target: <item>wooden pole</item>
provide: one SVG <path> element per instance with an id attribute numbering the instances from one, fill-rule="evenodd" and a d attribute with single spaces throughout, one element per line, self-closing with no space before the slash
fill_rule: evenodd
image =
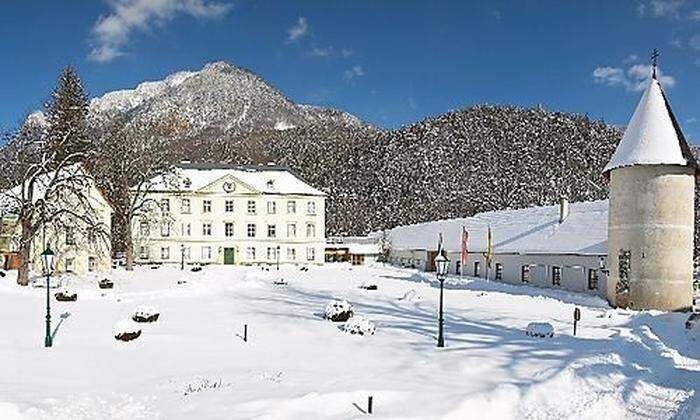
<path id="1" fill-rule="evenodd" d="M 247 338 L 248 326 L 246 323 L 244 326 L 244 334 L 243 338 L 244 342 L 247 342 Z"/>
<path id="2" fill-rule="evenodd" d="M 367 410 L 368 414 L 372 414 L 373 410 L 373 398 L 374 397 L 370 396 L 368 398 L 368 406 Z"/>

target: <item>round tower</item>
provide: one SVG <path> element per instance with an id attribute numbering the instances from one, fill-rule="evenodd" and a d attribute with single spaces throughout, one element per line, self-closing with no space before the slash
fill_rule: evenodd
<path id="1" fill-rule="evenodd" d="M 606 297 L 612 306 L 637 309 L 686 310 L 692 307 L 692 285 L 693 267 L 695 178 L 698 173 L 698 166 L 676 120 L 669 103 L 657 78 L 654 66 L 654 74 L 639 103 L 611 160 L 603 171 L 609 181 L 608 262 L 609 273 Z"/>

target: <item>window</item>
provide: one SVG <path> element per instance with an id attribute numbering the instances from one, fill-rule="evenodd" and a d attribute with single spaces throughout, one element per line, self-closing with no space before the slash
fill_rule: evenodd
<path id="1" fill-rule="evenodd" d="M 161 250 L 161 259 L 164 260 L 169 260 L 170 258 L 170 248 L 168 247 L 162 247 Z"/>
<path id="2" fill-rule="evenodd" d="M 162 213 L 167 214 L 170 212 L 170 200 L 166 198 L 160 200 L 160 206 Z"/>
<path id="3" fill-rule="evenodd" d="M 306 228 L 306 236 L 309 237 L 315 237 L 316 234 L 315 229 L 315 224 L 311 223 L 307 223 Z"/>
<path id="4" fill-rule="evenodd" d="M 144 237 L 148 237 L 150 235 L 150 231 L 149 224 L 146 222 L 141 222 L 140 227 L 140 236 Z"/>
<path id="5" fill-rule="evenodd" d="M 170 236 L 170 223 L 166 222 L 165 222 L 161 224 L 161 236 L 166 237 Z"/>
<path id="6" fill-rule="evenodd" d="M 311 215 L 315 215 L 316 213 L 316 206 L 314 201 L 308 201 L 307 204 L 307 214 Z"/>
<path id="7" fill-rule="evenodd" d="M 295 238 L 296 236 L 296 224 L 292 223 L 291 223 L 287 225 L 287 237 L 291 238 Z"/>
<path id="8" fill-rule="evenodd" d="M 292 261 L 296 260 L 296 252 L 295 248 L 287 248 L 287 259 Z"/>
<path id="9" fill-rule="evenodd" d="M 75 259 L 73 258 L 66 258 L 65 261 L 65 268 L 66 272 L 74 272 L 75 268 Z"/>
<path id="10" fill-rule="evenodd" d="M 503 272 L 503 267 L 502 263 L 496 263 L 495 268 L 496 272 L 495 273 L 495 280 L 502 280 Z"/>
<path id="11" fill-rule="evenodd" d="M 276 260 L 277 256 L 277 249 L 274 247 L 268 247 L 267 250 L 267 259 L 270 260 Z"/>
<path id="12" fill-rule="evenodd" d="M 231 222 L 226 222 L 225 225 L 225 235 L 226 237 L 230 237 L 234 236 L 234 224 Z"/>
<path id="13" fill-rule="evenodd" d="M 480 275 L 480 262 L 476 261 L 477 262 L 474 262 L 473 276 L 475 277 L 479 277 Z"/>
<path id="14" fill-rule="evenodd" d="M 287 213 L 290 214 L 295 214 L 296 212 L 296 201 L 292 200 L 291 200 L 287 202 Z"/>
<path id="15" fill-rule="evenodd" d="M 269 201 L 267 204 L 267 213 L 270 214 L 276 214 L 276 202 L 274 201 Z"/>
<path id="16" fill-rule="evenodd" d="M 620 250 L 618 256 L 618 275 L 619 279 L 616 285 L 616 293 L 625 293 L 629 292 L 629 280 L 631 269 L 631 250 Z"/>
<path id="17" fill-rule="evenodd" d="M 253 200 L 249 200 L 247 203 L 247 213 L 251 215 L 257 214 L 256 213 L 256 202 Z"/>
<path id="18" fill-rule="evenodd" d="M 455 274 L 460 275 L 461 273 L 461 262 L 459 261 L 457 261 L 455 267 Z"/>
<path id="19" fill-rule="evenodd" d="M 212 208 L 211 200 L 203 200 L 203 213 L 210 213 Z"/>
<path id="20" fill-rule="evenodd" d="M 521 282 L 524 283 L 529 283 L 530 279 L 530 265 L 523 265 L 521 268 Z"/>
<path id="21" fill-rule="evenodd" d="M 182 249 L 182 255 L 184 259 L 185 260 L 189 260 L 191 257 L 191 251 L 190 247 L 185 247 L 183 248 Z"/>
<path id="22" fill-rule="evenodd" d="M 598 270 L 596 269 L 588 269 L 588 289 L 591 290 L 597 290 L 598 286 Z"/>
<path id="23" fill-rule="evenodd" d="M 270 238 L 275 238 L 276 236 L 276 225 L 268 225 L 267 228 L 267 236 Z"/>
<path id="24" fill-rule="evenodd" d="M 76 244 L 75 235 L 75 229 L 72 227 L 66 227 L 65 232 L 66 237 L 65 242 L 66 245 L 74 245 Z"/>
<path id="25" fill-rule="evenodd" d="M 557 266 L 553 266 L 552 269 L 552 285 L 556 286 L 560 286 L 561 284 L 561 267 Z"/>
<path id="26" fill-rule="evenodd" d="M 256 255 L 256 251 L 255 247 L 247 247 L 246 250 L 246 255 L 248 260 L 255 260 Z"/>
<path id="27" fill-rule="evenodd" d="M 182 232 L 183 236 L 191 236 L 191 224 L 184 224 L 184 222 L 181 226 L 182 228 Z"/>
<path id="28" fill-rule="evenodd" d="M 225 203 L 225 211 L 228 212 L 233 212 L 234 210 L 234 201 L 232 200 L 226 200 Z"/>
<path id="29" fill-rule="evenodd" d="M 139 258 L 143 260 L 147 260 L 149 257 L 148 247 L 144 246 L 140 246 L 139 253 Z"/>
<path id="30" fill-rule="evenodd" d="M 212 250 L 210 246 L 203 246 L 201 249 L 201 256 L 202 260 L 210 260 L 212 255 Z"/>
<path id="31" fill-rule="evenodd" d="M 88 271 L 90 272 L 94 272 L 96 269 L 96 258 L 91 256 L 89 257 L 88 258 Z"/>
<path id="32" fill-rule="evenodd" d="M 181 213 L 184 214 L 190 214 L 191 212 L 190 199 L 185 198 L 181 200 Z"/>
<path id="33" fill-rule="evenodd" d="M 314 261 L 315 259 L 315 248 L 309 247 L 311 248 L 307 248 L 307 260 L 310 261 Z"/>
<path id="34" fill-rule="evenodd" d="M 250 237 L 255 237 L 256 235 L 256 225 L 254 224 L 248 224 L 247 227 L 247 236 Z"/>
<path id="35" fill-rule="evenodd" d="M 210 223 L 203 223 L 202 228 L 202 232 L 203 236 L 211 236 L 212 232 L 212 224 Z"/>

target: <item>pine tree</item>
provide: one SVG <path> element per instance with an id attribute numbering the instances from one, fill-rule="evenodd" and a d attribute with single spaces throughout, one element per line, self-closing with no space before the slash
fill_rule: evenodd
<path id="1" fill-rule="evenodd" d="M 88 110 L 88 99 L 81 82 L 73 68 L 69 65 L 62 73 L 57 86 L 52 95 L 51 100 L 46 107 L 47 128 L 44 151 L 50 154 L 55 154 L 54 161 L 58 164 L 67 158 L 72 163 L 86 161 L 93 148 L 88 136 L 87 122 Z"/>

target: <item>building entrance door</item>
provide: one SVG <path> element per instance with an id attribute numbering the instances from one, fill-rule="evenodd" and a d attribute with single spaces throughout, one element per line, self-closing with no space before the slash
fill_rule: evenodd
<path id="1" fill-rule="evenodd" d="M 228 265 L 232 265 L 235 264 L 235 248 L 224 248 L 224 264 Z"/>

